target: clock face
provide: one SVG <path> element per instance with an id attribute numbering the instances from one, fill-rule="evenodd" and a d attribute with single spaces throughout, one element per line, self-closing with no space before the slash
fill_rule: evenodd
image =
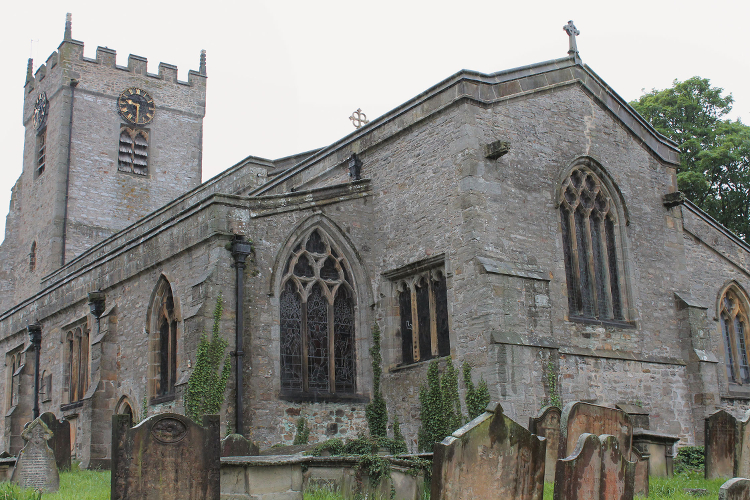
<path id="1" fill-rule="evenodd" d="M 33 125 L 36 130 L 40 130 L 46 123 L 49 108 L 49 104 L 45 92 L 41 92 L 36 99 L 33 114 Z"/>
<path id="2" fill-rule="evenodd" d="M 155 105 L 151 96 L 145 91 L 139 88 L 132 87 L 127 89 L 120 94 L 117 103 L 119 114 L 127 121 L 133 124 L 142 125 L 151 122 L 154 116 L 155 110 Z"/>

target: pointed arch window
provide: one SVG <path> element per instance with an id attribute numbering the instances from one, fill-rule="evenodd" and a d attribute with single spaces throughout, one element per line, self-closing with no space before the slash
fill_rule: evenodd
<path id="1" fill-rule="evenodd" d="M 157 286 L 149 311 L 150 341 L 149 366 L 149 391 L 151 398 L 151 403 L 159 403 L 174 399 L 178 365 L 177 356 L 178 332 L 174 298 L 170 284 L 163 276 Z"/>
<path id="2" fill-rule="evenodd" d="M 283 394 L 350 394 L 356 391 L 355 370 L 355 306 L 356 300 L 348 264 L 342 254 L 323 230 L 318 228 L 308 233 L 295 247 L 285 265 L 280 297 L 280 366 L 281 390 Z"/>
<path id="3" fill-rule="evenodd" d="M 599 176 L 584 165 L 574 169 L 563 183 L 559 200 L 570 317 L 624 321 L 625 317 L 620 276 L 618 232 L 619 225 L 617 213 L 613 198 Z"/>
<path id="4" fill-rule="evenodd" d="M 730 287 L 723 294 L 720 303 L 720 324 L 726 357 L 726 367 L 727 377 L 730 382 L 741 384 L 750 384 L 750 367 L 748 361 L 750 357 L 748 350 L 748 322 L 747 299 L 736 287 Z"/>
<path id="5" fill-rule="evenodd" d="M 29 255 L 29 270 L 30 272 L 34 272 L 36 267 L 37 257 L 37 246 L 35 241 L 34 241 L 31 246 L 30 252 Z"/>
<path id="6" fill-rule="evenodd" d="M 65 399 L 67 403 L 73 403 L 83 399 L 88 389 L 89 379 L 88 373 L 89 363 L 89 332 L 85 323 L 82 323 L 69 329 L 66 334 L 65 367 L 67 396 Z"/>

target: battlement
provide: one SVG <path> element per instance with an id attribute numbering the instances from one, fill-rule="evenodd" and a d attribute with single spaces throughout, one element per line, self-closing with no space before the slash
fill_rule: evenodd
<path id="1" fill-rule="evenodd" d="M 59 66 L 70 67 L 70 63 L 66 65 L 59 64 L 63 62 L 69 63 L 82 62 L 114 69 L 185 86 L 205 85 L 206 73 L 206 55 L 205 50 L 201 51 L 199 71 L 189 69 L 187 81 L 178 80 L 178 67 L 168 63 L 160 62 L 158 66 L 158 73 L 149 73 L 147 67 L 147 58 L 141 56 L 129 54 L 127 66 L 116 65 L 116 51 L 107 47 L 98 46 L 96 50 L 96 57 L 92 59 L 84 56 L 84 42 L 72 39 L 71 18 L 69 13 L 66 20 L 66 26 L 64 39 L 59 46 L 36 71 L 32 78 L 33 62 L 30 58 L 26 79 L 25 87 L 29 93 L 46 77 L 48 72 Z"/>

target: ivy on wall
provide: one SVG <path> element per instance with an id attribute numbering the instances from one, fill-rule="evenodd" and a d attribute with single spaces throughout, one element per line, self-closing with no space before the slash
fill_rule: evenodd
<path id="1" fill-rule="evenodd" d="M 213 317 L 213 329 L 210 341 L 205 332 L 201 336 L 197 349 L 197 356 L 195 366 L 189 378 L 187 390 L 185 394 L 185 407 L 186 415 L 196 422 L 202 425 L 202 419 L 203 415 L 218 414 L 224 402 L 227 382 L 230 374 L 231 368 L 228 358 L 224 353 L 228 343 L 220 334 L 220 322 L 223 310 L 223 298 L 220 293 L 217 299 Z"/>
<path id="2" fill-rule="evenodd" d="M 482 414 L 486 408 L 490 401 L 490 394 L 485 380 L 481 378 L 476 388 L 473 383 L 471 376 L 471 366 L 465 361 L 462 368 L 463 372 L 463 379 L 466 392 L 465 400 L 470 421 L 471 420 Z"/>
<path id="3" fill-rule="evenodd" d="M 373 396 L 371 402 L 367 404 L 365 413 L 371 436 L 378 437 L 386 437 L 388 418 L 386 403 L 382 395 L 380 384 L 382 372 L 381 364 L 382 360 L 381 351 L 381 332 L 376 322 L 372 329 L 372 344 L 370 351 L 373 374 Z"/>

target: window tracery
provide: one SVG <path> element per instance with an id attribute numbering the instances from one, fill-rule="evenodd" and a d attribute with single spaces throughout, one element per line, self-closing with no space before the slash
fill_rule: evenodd
<path id="1" fill-rule="evenodd" d="M 613 199 L 600 178 L 591 170 L 582 166 L 574 169 L 563 183 L 559 200 L 568 293 L 569 310 L 572 317 L 592 318 L 610 320 L 625 320 L 618 262 L 619 247 L 617 234 L 618 218 Z"/>
<path id="2" fill-rule="evenodd" d="M 741 300 L 745 296 L 734 287 L 730 287 L 724 293 L 720 302 L 720 324 L 726 357 L 726 367 L 727 377 L 730 382 L 741 384 L 750 383 L 750 372 L 747 334 L 748 312 L 746 308 L 747 300 Z"/>
<path id="3" fill-rule="evenodd" d="M 174 299 L 171 287 L 168 281 L 163 276 L 157 285 L 157 289 L 151 306 L 149 322 L 151 329 L 150 386 L 151 402 L 156 403 L 173 399 L 175 394 L 175 386 L 177 378 L 177 353 L 178 333 Z"/>
<path id="4" fill-rule="evenodd" d="M 281 390 L 285 393 L 352 393 L 356 390 L 355 375 L 355 328 L 354 317 L 356 298 L 347 270 L 348 264 L 323 230 L 319 228 L 308 233 L 293 250 L 285 265 L 280 297 L 280 366 Z"/>

